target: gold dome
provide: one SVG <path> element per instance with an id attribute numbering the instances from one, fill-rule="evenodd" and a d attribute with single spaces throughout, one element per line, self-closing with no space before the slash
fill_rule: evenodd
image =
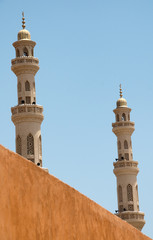
<path id="1" fill-rule="evenodd" d="M 122 97 L 118 99 L 116 103 L 118 109 L 118 107 L 127 107 L 127 103 L 126 99 L 125 99 Z"/>
<path id="2" fill-rule="evenodd" d="M 18 36 L 18 41 L 21 40 L 26 39 L 31 40 L 31 36 L 29 31 L 25 29 L 23 29 L 19 31 Z"/>

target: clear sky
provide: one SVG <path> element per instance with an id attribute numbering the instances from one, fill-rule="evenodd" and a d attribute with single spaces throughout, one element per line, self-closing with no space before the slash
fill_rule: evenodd
<path id="1" fill-rule="evenodd" d="M 42 1 L 0 0 L 0 35 L 1 53 L 0 64 L 1 68 L 0 81 L 1 90 L 0 95 L 1 106 L 0 143 L 11 150 L 15 151 L 15 129 L 11 119 L 11 106 L 17 105 L 17 82 L 16 77 L 11 70 L 11 59 L 15 57 L 15 53 L 12 43 L 17 40 L 17 34 L 21 27 L 22 9 L 25 13 L 26 27 L 30 32 L 32 40 L 36 41 L 35 55 L 40 61 L 40 69 L 36 76 L 36 85 L 37 103 L 44 106 L 44 121 L 42 125 L 43 159 L 43 165 L 49 169 L 50 173 L 72 186 L 113 213 L 117 208 L 116 178 L 113 173 L 113 162 L 117 155 L 116 137 L 112 132 L 111 124 L 115 120 L 113 110 L 116 106 L 116 101 L 119 97 L 119 84 L 122 83 L 123 95 L 127 100 L 128 106 L 132 108 L 131 120 L 135 121 L 136 129 L 132 138 L 134 160 L 139 160 L 139 170 L 138 179 L 140 210 L 145 213 L 146 224 L 143 229 L 143 233 L 153 238 L 152 218 L 153 214 L 153 87 L 153 0 L 147 0 L 76 0 L 50 0 Z"/>

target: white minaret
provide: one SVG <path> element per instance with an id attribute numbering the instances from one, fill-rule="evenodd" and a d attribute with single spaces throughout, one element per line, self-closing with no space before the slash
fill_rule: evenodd
<path id="1" fill-rule="evenodd" d="M 116 162 L 113 163 L 114 167 L 114 173 L 117 178 L 117 184 L 118 206 L 118 210 L 116 214 L 117 216 L 126 221 L 135 227 L 140 230 L 142 229 L 145 223 L 144 218 L 144 213 L 139 210 L 138 188 L 137 179 L 137 175 L 139 171 L 138 167 L 138 162 L 133 160 L 132 145 L 131 136 L 134 130 L 135 130 L 134 126 L 134 122 L 130 122 L 130 115 L 131 109 L 127 106 L 127 102 L 122 96 L 122 90 L 120 84 L 120 97 L 117 102 L 117 106 L 114 110 L 115 115 L 116 119 L 116 122 L 112 124 L 113 129 L 112 130 L 117 137 L 118 159 L 117 157 Z"/>
<path id="2" fill-rule="evenodd" d="M 16 130 L 16 152 L 24 157 L 41 166 L 42 166 L 42 154 L 41 131 L 41 124 L 43 120 L 43 107 L 36 104 L 35 79 L 35 75 L 39 69 L 39 60 L 34 57 L 34 48 L 36 44 L 31 38 L 29 31 L 25 29 L 25 21 L 24 14 L 23 12 L 22 25 L 23 29 L 18 33 L 18 41 L 14 42 L 13 45 L 15 49 L 16 57 L 12 61 L 12 66 L 11 68 L 17 77 L 17 85 L 18 101 L 18 105 L 11 108 L 12 116 L 12 120 L 15 126 Z"/>

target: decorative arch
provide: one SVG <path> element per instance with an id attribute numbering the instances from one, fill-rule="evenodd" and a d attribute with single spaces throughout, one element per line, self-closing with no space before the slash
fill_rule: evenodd
<path id="1" fill-rule="evenodd" d="M 128 143 L 126 139 L 124 142 L 124 149 L 128 149 Z"/>
<path id="2" fill-rule="evenodd" d="M 22 86 L 20 81 L 18 84 L 18 92 L 21 92 Z"/>
<path id="3" fill-rule="evenodd" d="M 34 138 L 32 134 L 30 133 L 27 137 L 27 155 L 34 155 Z"/>
<path id="4" fill-rule="evenodd" d="M 117 114 L 116 117 L 116 121 L 119 122 L 119 114 Z"/>
<path id="5" fill-rule="evenodd" d="M 18 135 L 16 139 L 16 152 L 21 155 L 22 153 L 22 148 L 21 141 L 21 137 Z"/>
<path id="6" fill-rule="evenodd" d="M 30 91 L 30 85 L 29 81 L 26 81 L 25 84 L 25 91 Z"/>
<path id="7" fill-rule="evenodd" d="M 39 155 L 42 156 L 42 147 L 41 134 L 39 137 Z"/>
<path id="8" fill-rule="evenodd" d="M 133 191 L 132 186 L 133 185 L 129 184 L 127 186 L 127 195 L 128 201 L 133 201 Z"/>
<path id="9" fill-rule="evenodd" d="M 129 160 L 129 153 L 125 153 L 125 159 L 128 160 Z"/>
<path id="10" fill-rule="evenodd" d="M 136 189 L 137 201 L 139 201 L 138 192 L 138 185 L 136 185 Z"/>
<path id="11" fill-rule="evenodd" d="M 24 46 L 23 52 L 23 56 L 29 56 L 29 53 L 27 48 L 25 47 Z"/>
<path id="12" fill-rule="evenodd" d="M 123 196 L 122 192 L 122 188 L 119 184 L 118 189 L 118 198 L 119 202 L 123 202 Z"/>
<path id="13" fill-rule="evenodd" d="M 126 116 L 124 112 L 122 115 L 122 121 L 126 121 Z"/>
<path id="14" fill-rule="evenodd" d="M 118 148 L 120 151 L 121 147 L 121 143 L 122 142 L 118 141 Z"/>
<path id="15" fill-rule="evenodd" d="M 20 57 L 20 54 L 19 49 L 16 49 L 16 57 Z"/>

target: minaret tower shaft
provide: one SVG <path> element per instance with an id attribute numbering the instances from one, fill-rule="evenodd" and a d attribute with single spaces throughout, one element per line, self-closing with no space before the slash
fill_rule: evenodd
<path id="1" fill-rule="evenodd" d="M 112 124 L 113 130 L 112 128 L 113 133 L 117 136 L 117 141 L 118 157 L 114 163 L 113 162 L 114 168 L 114 173 L 117 178 L 117 184 L 118 206 L 118 210 L 116 214 L 117 216 L 126 221 L 141 231 L 145 223 L 144 218 L 144 213 L 140 212 L 139 208 L 138 189 L 137 179 L 137 175 L 139 171 L 138 166 L 138 162 L 133 160 L 132 145 L 131 136 L 135 129 L 134 122 L 130 122 L 130 115 L 131 109 L 127 106 L 127 102 L 122 96 L 122 90 L 120 84 L 120 97 L 116 103 L 117 107 L 113 111 L 115 114 L 116 122 Z"/>
<path id="2" fill-rule="evenodd" d="M 25 21 L 24 14 L 23 12 L 22 25 L 23 29 L 18 33 L 18 40 L 12 44 L 15 48 L 16 58 L 11 61 L 12 64 L 11 69 L 17 77 L 17 83 L 18 105 L 11 108 L 12 116 L 12 120 L 15 126 L 16 130 L 16 152 L 24 157 L 41 166 L 42 166 L 42 154 L 41 131 L 41 124 L 43 120 L 43 107 L 36 104 L 35 78 L 35 75 L 39 69 L 39 60 L 34 57 L 34 48 L 36 44 L 35 42 L 31 40 L 30 32 L 25 29 Z"/>

